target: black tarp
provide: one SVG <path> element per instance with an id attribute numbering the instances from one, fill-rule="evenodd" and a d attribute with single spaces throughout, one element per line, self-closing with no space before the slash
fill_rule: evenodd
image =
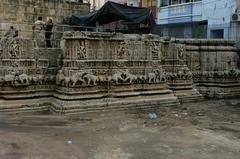
<path id="1" fill-rule="evenodd" d="M 138 24 L 142 23 L 143 24 L 147 24 L 151 26 L 155 23 L 154 20 L 151 10 L 148 8 L 134 7 L 120 4 L 113 2 L 109 1 L 105 3 L 103 7 L 98 10 L 98 11 L 85 14 L 73 15 L 70 17 L 66 23 L 71 25 L 90 26 L 95 27 L 97 22 L 98 22 L 99 25 L 106 24 L 114 21 L 123 20 L 133 23 Z"/>

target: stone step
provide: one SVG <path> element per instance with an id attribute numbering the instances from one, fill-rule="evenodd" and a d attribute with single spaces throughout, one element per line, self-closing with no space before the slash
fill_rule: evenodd
<path id="1" fill-rule="evenodd" d="M 110 105 L 94 106 L 90 106 L 83 108 L 80 106 L 75 106 L 74 109 L 69 108 L 67 109 L 56 109 L 56 107 L 52 107 L 50 108 L 52 112 L 59 113 L 67 114 L 78 113 L 83 113 L 96 112 L 103 111 L 116 110 L 120 110 L 137 109 L 143 109 L 152 108 L 156 108 L 160 106 L 175 106 L 180 104 L 178 100 L 169 100 L 164 102 L 164 101 L 153 102 L 137 104 L 136 103 L 119 105 L 120 104 L 113 106 L 115 105 L 108 104 Z"/>
<path id="2" fill-rule="evenodd" d="M 3 114 L 14 114 L 25 113 L 29 113 L 38 112 L 47 111 L 49 110 L 49 106 L 42 106 L 38 107 L 30 107 L 16 108 L 4 109 L 0 109 L 0 113 Z"/>
<path id="3" fill-rule="evenodd" d="M 72 112 L 63 112 L 66 114 L 76 114 L 91 113 L 103 112 L 112 111 L 119 111 L 132 110 L 141 109 L 145 110 L 149 109 L 158 108 L 155 106 L 143 106 L 139 107 L 140 106 L 136 107 L 123 107 L 111 109 L 107 109 L 91 110 L 78 111 L 80 112 L 76 111 Z M 165 105 L 168 106 L 176 106 L 176 104 L 167 104 L 169 105 Z"/>

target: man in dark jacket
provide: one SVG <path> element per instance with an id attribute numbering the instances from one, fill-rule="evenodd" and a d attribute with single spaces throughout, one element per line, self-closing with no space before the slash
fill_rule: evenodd
<path id="1" fill-rule="evenodd" d="M 52 47 L 51 43 L 51 39 L 53 26 L 54 25 L 52 21 L 52 19 L 49 19 L 46 24 L 45 29 L 45 34 L 46 46 L 48 47 Z"/>

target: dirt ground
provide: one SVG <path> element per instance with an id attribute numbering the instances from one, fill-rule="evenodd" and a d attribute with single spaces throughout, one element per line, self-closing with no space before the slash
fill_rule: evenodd
<path id="1" fill-rule="evenodd" d="M 163 107 L 153 110 L 118 111 L 66 116 L 61 116 L 45 113 L 41 114 L 3 115 L 0 116 L 0 159 L 240 159 L 240 99 L 230 100 L 215 100 L 185 104 L 178 107 Z M 157 113 L 157 119 L 151 119 L 148 113 Z"/>

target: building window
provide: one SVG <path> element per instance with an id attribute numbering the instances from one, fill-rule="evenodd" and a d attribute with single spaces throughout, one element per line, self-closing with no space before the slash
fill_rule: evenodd
<path id="1" fill-rule="evenodd" d="M 161 0 L 160 5 L 160 7 L 164 7 L 169 5 L 169 0 Z"/>
<path id="2" fill-rule="evenodd" d="M 160 7 L 164 7 L 169 5 L 173 5 L 187 3 L 194 2 L 203 1 L 201 0 L 160 0 Z"/>
<path id="3" fill-rule="evenodd" d="M 171 0 L 171 3 L 172 5 L 179 4 L 179 0 Z"/>
<path id="4" fill-rule="evenodd" d="M 210 35 L 212 39 L 223 39 L 224 37 L 224 29 L 218 29 L 214 30 L 211 30 L 211 31 Z"/>

